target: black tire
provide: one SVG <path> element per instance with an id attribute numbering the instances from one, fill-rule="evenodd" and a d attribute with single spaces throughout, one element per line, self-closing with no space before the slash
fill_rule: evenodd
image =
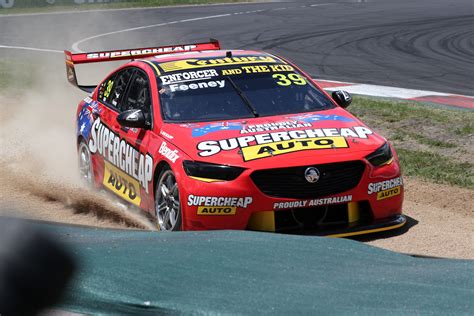
<path id="1" fill-rule="evenodd" d="M 182 218 L 179 191 L 176 179 L 172 170 L 168 167 L 164 167 L 159 175 L 155 190 L 155 212 L 159 229 L 163 231 L 177 231 L 181 230 L 182 224 Z"/>
<path id="2" fill-rule="evenodd" d="M 91 154 L 87 145 L 85 141 L 81 139 L 78 149 L 78 161 L 79 173 L 81 180 L 85 185 L 89 187 L 93 187 L 93 179 L 94 175 L 92 167 Z"/>

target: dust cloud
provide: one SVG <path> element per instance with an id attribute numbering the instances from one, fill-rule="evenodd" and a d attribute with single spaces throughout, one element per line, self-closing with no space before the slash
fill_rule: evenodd
<path id="1" fill-rule="evenodd" d="M 10 89 L 0 91 L 0 179 L 2 186 L 0 193 L 0 215 L 17 216 L 25 216 L 31 218 L 98 226 L 121 227 L 128 227 L 144 229 L 154 229 L 149 220 L 135 210 L 130 210 L 113 201 L 109 196 L 89 190 L 82 185 L 78 176 L 75 125 L 75 113 L 79 101 L 87 95 L 67 83 L 63 58 L 59 53 L 54 60 L 44 60 L 39 66 L 30 68 L 28 81 L 32 84 L 25 91 L 19 83 Z"/>
<path id="2" fill-rule="evenodd" d="M 46 48 L 58 51 L 57 53 L 6 49 L 0 50 L 0 180 L 2 184 L 0 191 L 0 215 L 17 216 L 46 220 L 97 226 L 155 229 L 155 227 L 143 213 L 134 208 L 125 207 L 107 194 L 85 188 L 79 178 L 77 164 L 76 131 L 76 115 L 77 105 L 87 94 L 67 83 L 64 56 L 59 50 L 70 48 L 72 43 L 82 36 L 81 32 L 86 30 L 92 34 L 99 34 L 105 31 L 98 21 L 108 20 L 107 25 L 118 28 L 123 21 L 108 18 L 104 12 L 91 12 L 81 17 L 81 25 L 69 24 L 71 16 L 65 15 L 26 17 L 13 17 L 1 20 L 0 43 L 7 42 L 13 38 L 23 44 L 18 46 Z M 104 65 L 93 64 L 77 67 L 79 82 L 85 85 L 96 84 L 110 72 L 117 67 L 117 63 L 104 63 Z M 101 41 L 94 41 L 91 45 L 94 50 L 109 49 L 114 47 L 104 47 Z M 123 42 L 117 41 L 119 46 Z"/>

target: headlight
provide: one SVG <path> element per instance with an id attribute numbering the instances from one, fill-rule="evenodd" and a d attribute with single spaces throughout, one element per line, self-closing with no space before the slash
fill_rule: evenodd
<path id="1" fill-rule="evenodd" d="M 200 162 L 185 160 L 183 162 L 183 166 L 186 173 L 189 176 L 208 179 L 221 180 L 233 180 L 237 178 L 245 169 L 244 168 L 229 166 Z"/>
<path id="2" fill-rule="evenodd" d="M 393 159 L 393 155 L 391 149 L 391 148 L 387 142 L 375 151 L 367 156 L 366 157 L 366 158 L 372 165 L 377 166 L 381 166 L 385 164 L 389 164 L 392 160 Z"/>

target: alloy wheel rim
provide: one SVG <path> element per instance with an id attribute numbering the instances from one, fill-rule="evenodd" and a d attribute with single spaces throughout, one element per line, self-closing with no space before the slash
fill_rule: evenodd
<path id="1" fill-rule="evenodd" d="M 81 179 L 85 181 L 87 184 L 91 184 L 92 175 L 91 168 L 91 162 L 90 153 L 87 147 L 84 143 L 81 143 L 79 150 L 79 171 Z"/>
<path id="2" fill-rule="evenodd" d="M 179 193 L 177 183 L 175 178 L 172 172 L 169 170 L 164 173 L 159 182 L 156 191 L 157 197 L 155 205 L 156 213 L 158 220 L 158 224 L 161 230 L 170 231 L 174 229 L 178 224 L 178 220 L 180 209 Z"/>

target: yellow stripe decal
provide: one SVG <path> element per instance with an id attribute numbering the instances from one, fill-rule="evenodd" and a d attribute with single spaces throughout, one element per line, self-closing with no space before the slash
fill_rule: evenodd
<path id="1" fill-rule="evenodd" d="M 146 60 L 140 60 L 148 64 L 154 68 L 158 76 L 162 74 L 161 73 L 160 71 L 155 64 L 150 61 Z"/>
<path id="2" fill-rule="evenodd" d="M 324 237 L 339 238 L 347 237 L 365 234 L 373 233 L 391 230 L 399 228 L 405 225 L 406 221 L 405 219 L 402 223 L 391 226 L 373 229 L 354 232 L 345 233 L 329 235 L 328 235 Z"/>
<path id="3" fill-rule="evenodd" d="M 206 182 L 209 183 L 215 182 L 219 182 L 223 181 L 223 180 L 207 178 L 203 178 L 199 177 L 190 176 L 190 178 L 200 181 Z"/>

